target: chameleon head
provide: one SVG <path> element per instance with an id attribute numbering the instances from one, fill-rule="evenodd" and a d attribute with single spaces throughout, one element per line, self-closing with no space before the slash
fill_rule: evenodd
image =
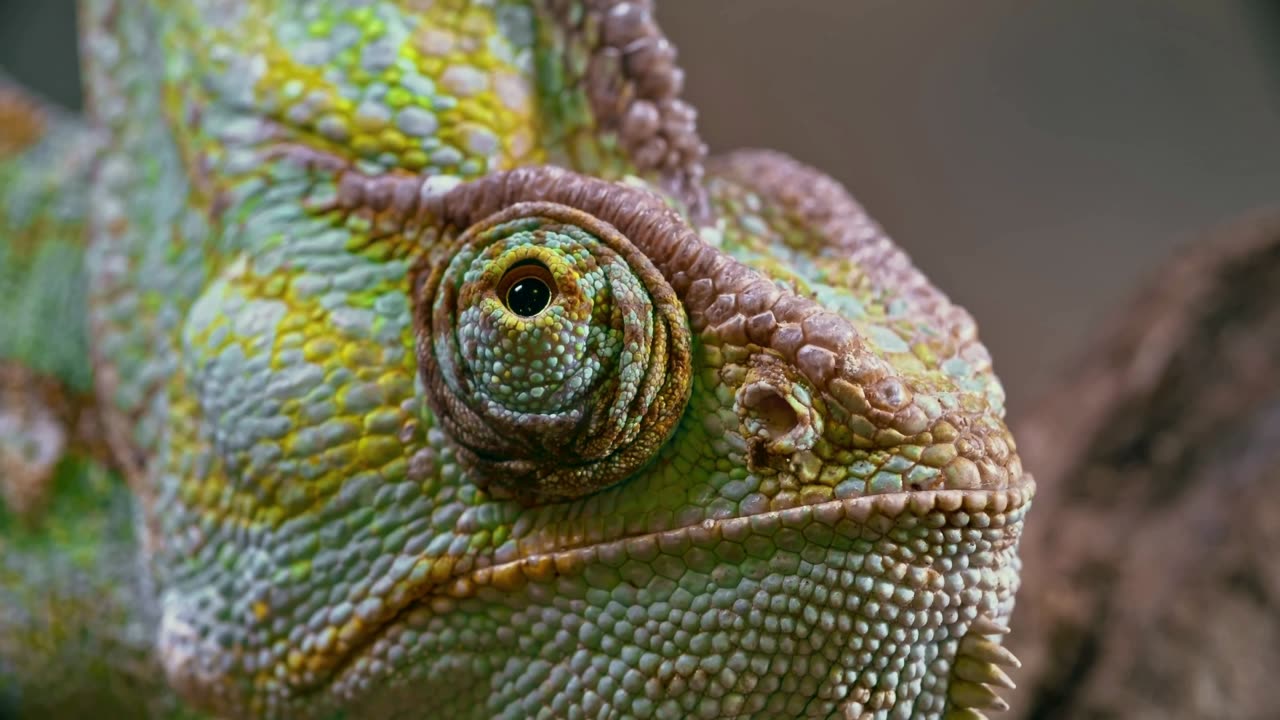
<path id="1" fill-rule="evenodd" d="M 215 82 L 181 84 L 228 93 L 224 143 L 206 157 L 226 186 L 194 184 L 190 194 L 219 220 L 216 239 L 225 252 L 176 326 L 163 391 L 147 402 L 154 453 L 145 478 L 149 559 L 160 595 L 159 651 L 169 682 L 194 702 L 229 716 L 320 715 L 474 717 L 982 717 L 1015 660 L 997 644 L 1017 586 L 1016 540 L 1033 491 L 1002 418 L 1003 395 L 969 317 L 929 285 L 835 182 L 780 156 L 748 151 L 703 164 L 690 110 L 676 99 L 681 75 L 642 2 L 548 3 L 550 16 L 476 2 L 449 40 L 450 3 L 425 4 L 431 22 L 403 23 L 390 2 L 353 19 L 381 38 L 361 53 L 333 52 L 332 66 L 299 75 L 318 87 L 299 96 L 290 60 L 326 58 L 328 20 L 299 21 L 247 52 L 206 52 Z M 434 98 L 444 124 L 407 101 L 438 87 L 382 56 L 387 46 L 407 45 L 457 98 Z M 323 85 L 345 70 L 386 73 L 386 106 L 341 97 L 360 82 Z M 524 113 L 490 111 L 482 68 L 506 58 L 524 74 L 491 71 L 496 93 Z M 548 167 L 507 168 L 541 162 L 580 166 L 615 183 Z M 456 48 L 500 57 L 452 67 Z M 555 22 L 573 26 L 563 41 L 591 52 L 561 52 Z M 146 257 L 175 258 L 204 273 L 205 262 L 157 250 Z M 475 30 L 487 15 L 514 40 Z M 473 125 L 494 116 L 505 142 Z M 220 110 L 214 104 L 181 116 L 209 120 Z M 253 97 L 268 120 L 241 117 Z M 260 88 L 241 87 L 262 66 Z"/>
<path id="2" fill-rule="evenodd" d="M 522 168 L 481 178 L 399 209 L 395 222 L 426 239 L 406 277 L 418 389 L 387 406 L 360 406 L 355 459 L 337 491 L 313 509 L 263 530 L 227 531 L 225 523 L 274 511 L 271 505 L 226 505 L 206 531 L 177 516 L 186 534 L 167 540 L 162 655 L 172 683 L 204 704 L 238 712 L 340 707 L 376 714 L 414 711 L 425 697 L 439 698 L 442 716 L 569 714 L 571 708 L 638 716 L 877 716 L 883 713 L 973 717 L 1005 705 L 994 688 L 1012 685 L 1002 668 L 1018 662 L 997 644 L 1017 586 L 1016 539 L 1033 491 L 1001 416 L 1002 393 L 967 316 L 929 286 L 833 181 L 780 156 L 746 152 L 713 165 L 700 220 L 640 182 L 612 183 L 549 167 Z M 358 337 L 330 355 L 367 364 L 334 375 L 382 382 L 397 371 Z M 360 182 L 339 182 L 338 202 L 375 220 Z M 373 428 L 396 436 L 376 466 L 361 460 Z M 288 484 L 307 480 L 300 466 L 275 459 Z M 328 419 L 291 432 L 322 438 Z M 239 475 L 245 491 L 262 492 L 249 467 Z M 358 383 L 338 392 L 359 398 Z"/>

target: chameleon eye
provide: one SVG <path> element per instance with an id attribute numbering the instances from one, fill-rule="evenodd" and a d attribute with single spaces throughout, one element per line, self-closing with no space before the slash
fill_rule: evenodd
<path id="1" fill-rule="evenodd" d="M 535 317 L 549 306 L 554 294 L 554 279 L 547 267 L 537 260 L 530 259 L 520 261 L 505 273 L 498 285 L 497 295 L 502 298 L 507 309 L 522 317 Z"/>
<path id="2" fill-rule="evenodd" d="M 432 268 L 416 299 L 420 367 L 430 406 L 455 444 L 469 478 L 498 495 L 515 496 L 528 503 L 577 498 L 621 481 L 653 457 L 678 423 L 690 391 L 690 333 L 684 312 L 671 287 L 643 253 L 611 225 L 581 211 L 551 202 L 517 203 L 465 229 Z"/>

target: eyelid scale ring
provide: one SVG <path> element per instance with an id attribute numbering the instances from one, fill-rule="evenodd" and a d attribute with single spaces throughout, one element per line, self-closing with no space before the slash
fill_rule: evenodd
<path id="1" fill-rule="evenodd" d="M 472 479 L 487 490 L 535 504 L 581 497 L 621 481 L 652 459 L 675 429 L 691 391 L 691 332 L 676 293 L 649 259 L 611 224 L 563 203 L 517 202 L 464 228 L 415 280 L 415 312 L 420 372 L 431 408 L 457 447 L 459 456 Z M 539 268 L 516 277 L 538 277 L 544 269 L 552 287 L 547 306 L 528 317 L 514 311 L 505 303 L 511 273 L 523 267 Z"/>

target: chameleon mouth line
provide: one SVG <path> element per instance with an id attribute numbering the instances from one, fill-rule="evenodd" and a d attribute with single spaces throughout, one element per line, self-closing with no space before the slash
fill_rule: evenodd
<path id="1" fill-rule="evenodd" d="M 801 528 L 813 520 L 834 527 L 843 519 L 851 520 L 857 527 L 884 525 L 886 531 L 904 512 L 922 517 L 936 510 L 947 512 L 965 511 L 973 519 L 989 513 L 990 517 L 986 526 L 975 523 L 974 527 L 1004 527 L 1010 515 L 1028 505 L 1035 494 L 1036 484 L 1031 473 L 1025 473 L 1007 488 L 930 490 L 860 496 L 730 518 L 712 519 L 669 530 L 632 535 L 604 542 L 531 555 L 517 560 L 468 571 L 450 579 L 423 587 L 423 593 L 400 608 L 385 621 L 371 628 L 349 651 L 338 658 L 330 674 L 313 688 L 317 691 L 330 687 L 360 658 L 370 652 L 373 645 L 412 612 L 440 600 L 460 600 L 475 595 L 479 588 L 489 585 L 513 592 L 528 584 L 576 574 L 603 553 L 625 552 L 628 545 L 651 543 L 670 549 L 715 542 L 717 537 L 742 538 L 761 532 L 769 522 L 780 528 Z"/>

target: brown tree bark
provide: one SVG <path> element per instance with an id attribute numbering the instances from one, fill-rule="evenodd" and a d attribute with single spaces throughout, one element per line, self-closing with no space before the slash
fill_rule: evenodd
<path id="1" fill-rule="evenodd" d="M 1012 716 L 1020 718 L 1280 718 L 1280 211 L 1256 215 L 1213 234 L 1153 277 L 1147 288 L 1087 352 L 1077 369 L 1019 428 L 1023 456 L 1041 485 L 1023 543 L 1024 581 L 1013 623 L 1011 647 L 1023 661 Z"/>

